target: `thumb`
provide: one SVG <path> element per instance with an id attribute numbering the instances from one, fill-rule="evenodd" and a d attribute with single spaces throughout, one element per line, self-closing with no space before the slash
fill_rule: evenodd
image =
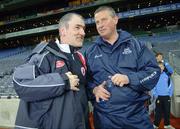
<path id="1" fill-rule="evenodd" d="M 103 86 L 107 85 L 106 84 L 106 81 L 102 81 L 104 82 L 100 84 Z"/>
<path id="2" fill-rule="evenodd" d="M 96 96 L 96 102 L 100 102 L 99 98 L 100 97 Z"/>
<path id="3" fill-rule="evenodd" d="M 123 87 L 124 85 L 124 83 L 120 83 L 120 85 L 118 86 Z"/>
<path id="4" fill-rule="evenodd" d="M 71 75 L 73 74 L 69 71 L 70 72 L 64 73 L 67 75 Z"/>

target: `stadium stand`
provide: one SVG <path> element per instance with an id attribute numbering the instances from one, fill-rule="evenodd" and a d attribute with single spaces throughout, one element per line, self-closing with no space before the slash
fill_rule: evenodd
<path id="1" fill-rule="evenodd" d="M 8 57 L 4 57 L 4 58 L 0 60 L 0 68 L 1 66 L 0 73 L 0 95 L 1 99 L 3 97 L 13 97 L 15 96 L 16 98 L 16 94 L 13 88 L 12 79 L 12 74 L 15 67 L 18 66 L 23 63 L 29 54 L 30 52 L 30 50 L 27 50 L 22 52 L 20 54 L 19 50 L 17 55 L 17 52 L 14 52 L 13 54 L 15 55 L 12 55 Z M 11 51 L 10 54 L 11 54 L 13 53 Z"/>

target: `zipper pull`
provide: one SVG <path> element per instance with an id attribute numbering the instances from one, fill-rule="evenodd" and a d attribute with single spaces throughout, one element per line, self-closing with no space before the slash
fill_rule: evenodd
<path id="1" fill-rule="evenodd" d="M 72 56 L 73 60 L 75 60 L 73 53 Z"/>

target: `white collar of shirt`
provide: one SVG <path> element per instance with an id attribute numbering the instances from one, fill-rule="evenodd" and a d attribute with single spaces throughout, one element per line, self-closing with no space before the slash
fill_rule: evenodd
<path id="1" fill-rule="evenodd" d="M 58 42 L 60 41 L 56 39 L 56 41 L 55 41 L 57 45 L 60 49 L 62 51 L 66 53 L 71 53 L 69 44 L 65 44 Z"/>

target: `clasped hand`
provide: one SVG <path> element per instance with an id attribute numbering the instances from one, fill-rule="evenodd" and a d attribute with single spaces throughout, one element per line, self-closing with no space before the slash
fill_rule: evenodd
<path id="1" fill-rule="evenodd" d="M 111 94 L 105 89 L 106 81 L 104 81 L 104 82 L 97 86 L 93 89 L 93 94 L 94 94 L 96 98 L 96 102 L 99 102 L 100 98 L 104 100 L 108 100 L 109 99 Z M 109 78 L 111 79 L 111 80 L 114 85 L 122 87 L 127 84 L 129 84 L 129 79 L 127 75 L 119 74 L 115 74 Z"/>
<path id="2" fill-rule="evenodd" d="M 78 89 L 79 84 L 79 80 L 78 76 L 71 73 L 72 72 L 67 72 L 66 74 L 69 79 L 70 87 L 70 89 L 75 91 L 79 91 L 79 87 Z"/>

